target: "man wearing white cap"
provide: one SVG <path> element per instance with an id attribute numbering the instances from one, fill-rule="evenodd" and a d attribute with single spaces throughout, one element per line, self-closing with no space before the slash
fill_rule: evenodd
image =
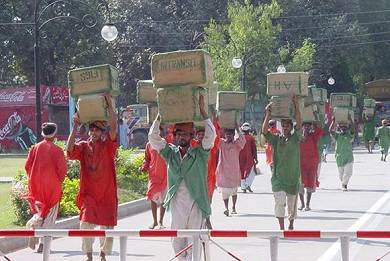
<path id="1" fill-rule="evenodd" d="M 27 223 L 28 228 L 52 228 L 58 215 L 59 202 L 62 194 L 62 186 L 67 170 L 66 162 L 63 150 L 53 143 L 57 130 L 57 125 L 54 123 L 43 123 L 42 128 L 42 137 L 45 139 L 33 146 L 30 151 L 25 165 L 25 169 L 28 177 L 28 194 L 27 199 L 31 210 L 34 215 Z M 35 250 L 36 238 L 29 239 L 29 247 Z M 38 253 L 42 252 L 43 246 L 41 241 L 37 250 Z"/>
<path id="2" fill-rule="evenodd" d="M 250 133 L 251 127 L 250 123 L 245 122 L 241 127 L 242 132 L 243 131 L 246 142 L 244 148 L 240 152 L 239 158 L 241 175 L 241 189 L 245 194 L 248 189 L 249 192 L 253 192 L 251 186 L 254 180 L 256 173 L 256 164 L 258 163 L 257 154 L 256 142 L 254 138 Z"/>

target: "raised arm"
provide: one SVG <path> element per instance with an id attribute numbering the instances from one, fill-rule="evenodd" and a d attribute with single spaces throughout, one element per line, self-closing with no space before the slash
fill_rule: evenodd
<path id="1" fill-rule="evenodd" d="M 268 123 L 271 118 L 272 104 L 273 103 L 269 103 L 265 108 L 266 113 L 265 116 L 262 127 L 262 132 L 263 134 L 267 134 L 268 132 Z"/>
<path id="2" fill-rule="evenodd" d="M 73 116 L 73 127 L 71 132 L 68 138 L 66 146 L 66 150 L 69 152 L 72 152 L 74 149 L 75 140 L 76 136 L 77 129 L 80 123 L 79 117 L 78 116 L 76 112 Z"/>
<path id="3" fill-rule="evenodd" d="M 112 101 L 112 97 L 110 93 L 105 93 L 104 96 L 106 100 L 108 106 L 107 111 L 108 109 L 108 115 L 110 127 L 109 135 L 110 135 L 111 140 L 116 140 L 117 132 L 117 115 L 114 108 L 113 107 Z"/>
<path id="4" fill-rule="evenodd" d="M 205 109 L 204 99 L 204 95 L 200 95 L 199 98 L 199 105 L 200 113 L 204 121 L 205 125 L 205 133 L 204 137 L 202 141 L 202 146 L 204 150 L 209 150 L 213 148 L 215 139 L 216 137 L 216 131 L 214 126 L 210 119 L 209 120 L 208 115 Z"/>
<path id="5" fill-rule="evenodd" d="M 150 144 L 153 149 L 159 152 L 166 147 L 167 142 L 160 136 L 160 115 L 158 114 L 151 127 L 149 131 L 148 137 L 149 141 Z"/>
<path id="6" fill-rule="evenodd" d="M 300 129 L 302 124 L 301 111 L 300 112 L 299 100 L 298 96 L 294 95 L 292 99 L 293 99 L 294 109 L 295 109 L 295 113 L 296 127 L 298 129 Z"/>

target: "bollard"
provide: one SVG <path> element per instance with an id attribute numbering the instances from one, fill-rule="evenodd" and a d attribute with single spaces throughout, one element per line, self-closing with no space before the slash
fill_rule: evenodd
<path id="1" fill-rule="evenodd" d="M 51 242 L 52 238 L 49 236 L 44 236 L 42 242 L 43 240 L 43 251 L 42 253 L 43 257 L 43 261 L 49 261 L 50 253 Z"/>
<path id="2" fill-rule="evenodd" d="M 120 261 L 126 261 L 127 253 L 127 237 L 125 236 L 121 236 L 120 239 Z"/>
<path id="3" fill-rule="evenodd" d="M 277 261 L 278 259 L 278 246 L 279 238 L 277 237 L 270 237 L 270 257 L 271 261 Z"/>
<path id="4" fill-rule="evenodd" d="M 204 261 L 208 261 L 212 260 L 210 258 L 210 245 L 209 236 L 202 236 L 203 251 L 204 257 Z"/>
<path id="5" fill-rule="evenodd" d="M 340 237 L 341 249 L 341 256 L 343 261 L 349 261 L 349 246 L 350 238 L 345 236 L 341 236 L 343 237 Z"/>
<path id="6" fill-rule="evenodd" d="M 196 235 L 192 237 L 193 241 L 192 254 L 192 260 L 200 261 L 201 257 L 201 255 L 202 251 L 201 246 L 202 248 L 199 235 Z"/>

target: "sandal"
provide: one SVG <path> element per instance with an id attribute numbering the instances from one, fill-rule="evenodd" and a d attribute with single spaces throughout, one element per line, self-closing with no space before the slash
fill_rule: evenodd
<path id="1" fill-rule="evenodd" d="M 228 217 L 229 215 L 229 212 L 230 211 L 226 210 L 222 213 L 226 214 L 224 215 Z"/>

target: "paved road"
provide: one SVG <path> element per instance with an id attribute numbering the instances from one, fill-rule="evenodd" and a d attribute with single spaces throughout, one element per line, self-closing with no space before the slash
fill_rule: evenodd
<path id="1" fill-rule="evenodd" d="M 312 211 L 298 213 L 299 217 L 295 225 L 296 229 L 327 229 L 354 230 L 363 229 L 390 230 L 390 162 L 379 162 L 379 153 L 369 154 L 359 150 L 355 154 L 354 174 L 349 184 L 350 192 L 341 192 L 334 156 L 330 154 L 328 163 L 323 164 L 320 189 L 313 195 L 312 204 Z M 213 199 L 213 212 L 212 221 L 215 229 L 277 229 L 278 226 L 273 214 L 274 201 L 271 192 L 269 170 L 262 163 L 261 168 L 265 175 L 257 176 L 253 187 L 256 192 L 238 195 L 237 215 L 228 218 L 223 215 L 223 203 L 220 194 L 216 193 Z M 279 260 L 298 261 L 307 260 L 332 261 L 341 259 L 337 241 L 332 239 L 320 240 L 280 240 L 279 253 Z M 128 260 L 147 261 L 161 261 L 168 260 L 174 255 L 171 247 L 170 240 L 166 238 L 150 238 L 144 239 L 128 238 Z M 217 238 L 218 243 L 245 261 L 260 260 L 269 260 L 269 240 L 258 238 L 223 239 Z M 375 239 L 371 240 L 355 240 L 351 242 L 350 260 L 373 261 L 390 251 L 390 240 Z M 80 239 L 76 238 L 57 239 L 53 242 L 51 260 L 83 260 L 82 254 L 80 250 Z M 145 229 L 151 222 L 151 216 L 149 212 L 145 212 L 119 221 L 119 228 L 136 229 Z M 42 260 L 40 255 L 25 249 L 9 255 L 12 260 Z M 233 259 L 211 244 L 211 260 L 224 261 Z M 107 260 L 119 260 L 119 242 L 115 241 L 113 255 Z M 260 161 L 264 163 L 264 155 L 260 154 Z M 381 260 L 390 260 L 390 254 Z M 95 242 L 96 256 L 99 247 Z M 165 222 L 169 225 L 169 214 Z"/>

